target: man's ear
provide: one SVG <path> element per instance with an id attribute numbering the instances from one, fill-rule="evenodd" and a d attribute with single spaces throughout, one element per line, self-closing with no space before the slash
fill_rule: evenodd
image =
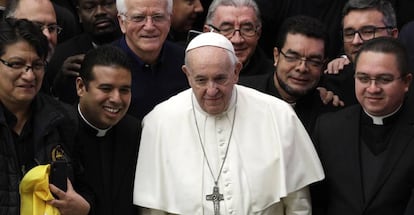
<path id="1" fill-rule="evenodd" d="M 393 28 L 391 31 L 391 36 L 394 38 L 398 38 L 399 32 L 397 28 Z"/>
<path id="2" fill-rule="evenodd" d="M 278 62 L 279 56 L 280 58 L 280 53 L 277 47 L 274 47 L 273 53 L 274 57 L 274 66 L 276 67 Z"/>
<path id="3" fill-rule="evenodd" d="M 86 91 L 86 87 L 84 83 L 84 82 L 81 77 L 77 77 L 76 80 L 76 87 L 77 93 L 79 97 L 82 97 Z"/>
<path id="4" fill-rule="evenodd" d="M 211 27 L 206 24 L 203 26 L 203 32 L 210 32 L 211 31 Z"/>

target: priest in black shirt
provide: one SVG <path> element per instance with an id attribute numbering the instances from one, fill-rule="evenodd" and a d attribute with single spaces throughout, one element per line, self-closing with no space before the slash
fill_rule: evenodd
<path id="1" fill-rule="evenodd" d="M 316 123 L 313 138 L 324 169 L 326 178 L 322 183 L 312 189 L 313 210 L 314 214 L 357 215 L 386 215 L 390 214 L 397 215 L 413 214 L 414 202 L 414 186 L 413 182 L 414 174 L 414 135 L 413 128 L 414 120 L 412 103 L 406 102 L 406 94 L 413 76 L 409 73 L 408 58 L 404 47 L 396 39 L 388 37 L 371 39 L 363 44 L 355 59 L 355 92 L 359 103 L 334 113 L 330 113 L 320 117 Z"/>
<path id="2" fill-rule="evenodd" d="M 88 52 L 81 66 L 80 76 L 76 81 L 77 92 L 80 98 L 78 108 L 79 123 L 80 129 L 78 136 L 77 154 L 84 168 L 84 174 L 80 176 L 93 192 L 93 196 L 91 204 L 91 213 L 102 215 L 127 214 L 137 214 L 136 209 L 133 205 L 132 200 L 133 182 L 140 135 L 140 121 L 126 114 L 131 100 L 131 71 L 129 59 L 121 50 L 112 46 L 104 45 Z"/>

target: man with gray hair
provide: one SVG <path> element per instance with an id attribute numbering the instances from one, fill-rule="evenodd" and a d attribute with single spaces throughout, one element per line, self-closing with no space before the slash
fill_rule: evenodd
<path id="1" fill-rule="evenodd" d="M 186 90 L 155 107 L 143 120 L 143 129 L 134 185 L 134 204 L 143 207 L 143 214 L 205 214 L 214 215 L 225 214 L 298 215 L 311 215 L 311 209 L 308 185 L 322 179 L 324 175 L 319 160 L 308 135 L 292 108 L 286 103 L 276 98 L 246 87 L 236 85 L 241 67 L 231 43 L 224 35 L 208 32 L 195 37 L 189 44 L 186 50 L 185 64 L 182 68 L 192 89 Z"/>
<path id="2" fill-rule="evenodd" d="M 181 66 L 184 60 L 184 48 L 166 40 L 171 24 L 172 5 L 172 0 L 117 0 L 116 4 L 118 12 L 118 19 L 123 36 L 113 44 L 119 47 L 127 53 L 133 63 L 132 80 L 132 95 L 131 104 L 128 112 L 137 118 L 141 119 L 157 104 L 165 100 L 183 90 L 189 87 L 185 76 L 181 71 Z"/>
<path id="3" fill-rule="evenodd" d="M 272 61 L 267 57 L 262 49 L 258 45 L 258 41 L 261 35 L 262 29 L 260 14 L 258 7 L 254 0 L 214 0 L 211 4 L 209 8 L 204 27 L 205 32 L 213 31 L 222 34 L 230 40 L 235 50 L 236 55 L 243 66 L 239 76 L 249 76 L 267 73 L 271 73 L 274 69 Z"/>

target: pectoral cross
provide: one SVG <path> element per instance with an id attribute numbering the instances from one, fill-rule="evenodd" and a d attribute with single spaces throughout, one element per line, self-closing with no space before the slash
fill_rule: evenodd
<path id="1" fill-rule="evenodd" d="M 220 194 L 219 192 L 219 188 L 218 186 L 214 186 L 213 189 L 213 193 L 209 195 L 206 195 L 206 200 L 209 201 L 213 201 L 214 207 L 214 215 L 219 215 L 220 213 L 220 201 L 224 200 L 223 194 Z"/>

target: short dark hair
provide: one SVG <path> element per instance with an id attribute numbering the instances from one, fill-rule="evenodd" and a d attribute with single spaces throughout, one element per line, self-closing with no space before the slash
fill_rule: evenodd
<path id="1" fill-rule="evenodd" d="M 324 42 L 325 56 L 327 56 L 328 47 L 327 47 L 329 40 L 328 34 L 324 25 L 318 20 L 314 18 L 307 16 L 301 15 L 293 16 L 286 19 L 282 24 L 279 31 L 276 42 L 276 46 L 280 49 L 285 45 L 286 39 L 288 34 L 300 34 L 309 37 L 323 40 Z"/>
<path id="2" fill-rule="evenodd" d="M 81 65 L 80 72 L 79 74 L 82 79 L 87 87 L 90 81 L 94 80 L 94 74 L 92 73 L 93 67 L 97 65 L 106 66 L 111 66 L 124 68 L 130 72 L 132 67 L 129 57 L 124 53 L 124 51 L 117 47 L 109 44 L 103 45 L 91 50 L 87 52 L 83 61 Z"/>
<path id="3" fill-rule="evenodd" d="M 384 0 L 349 0 L 344 6 L 344 7 L 342 11 L 342 26 L 343 24 L 343 17 L 344 17 L 349 13 L 354 10 L 365 10 L 374 9 L 382 13 L 384 17 L 383 22 L 385 26 L 392 27 L 397 27 L 397 24 L 395 12 L 392 5 L 390 1 Z"/>
<path id="4" fill-rule="evenodd" d="M 398 70 L 403 77 L 410 73 L 409 68 L 409 60 L 407 52 L 405 46 L 401 42 L 394 38 L 388 37 L 378 37 L 380 38 L 375 38 L 365 42 L 361 47 L 359 51 L 356 55 L 355 62 L 355 67 L 358 63 L 359 58 L 362 52 L 372 52 L 390 54 L 394 54 L 396 61 Z"/>
<path id="5" fill-rule="evenodd" d="M 4 54 L 7 46 L 14 44 L 21 41 L 24 41 L 30 44 L 35 50 L 38 56 L 44 60 L 46 59 L 48 52 L 48 41 L 36 24 L 30 21 L 25 19 L 5 18 L 7 19 L 0 20 L 0 56 Z"/>

